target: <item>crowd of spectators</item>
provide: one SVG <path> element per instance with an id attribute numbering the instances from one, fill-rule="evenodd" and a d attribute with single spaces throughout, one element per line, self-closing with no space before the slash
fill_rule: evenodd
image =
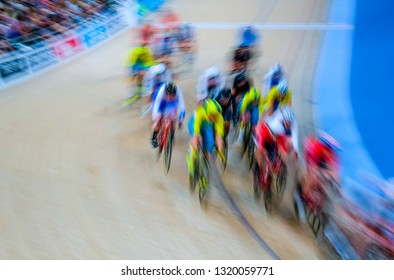
<path id="1" fill-rule="evenodd" d="M 29 47 L 59 35 L 63 35 L 88 21 L 93 18 L 107 16 L 116 13 L 116 6 L 119 1 L 113 0 L 16 0 L 2 0 L 0 3 L 0 55 L 25 47 Z"/>

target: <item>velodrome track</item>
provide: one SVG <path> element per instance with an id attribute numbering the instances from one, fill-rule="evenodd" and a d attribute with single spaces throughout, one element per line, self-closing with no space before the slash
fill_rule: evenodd
<path id="1" fill-rule="evenodd" d="M 186 127 L 177 134 L 171 169 L 168 175 L 163 174 L 161 161 L 157 162 L 155 153 L 149 145 L 150 129 L 149 119 L 140 119 L 138 108 L 122 108 L 121 103 L 127 89 L 122 79 L 124 74 L 122 64 L 126 53 L 133 40 L 133 30 L 127 30 L 88 53 L 20 84 L 0 92 L 0 259 L 269 259 L 278 257 L 282 259 L 318 259 L 323 257 L 315 246 L 310 231 L 294 223 L 288 198 L 280 209 L 267 218 L 262 206 L 255 203 L 251 187 L 252 179 L 238 159 L 234 148 L 230 154 L 229 168 L 222 176 L 225 190 L 216 184 L 212 187 L 207 209 L 201 209 L 196 195 L 189 194 L 185 158 L 189 137 Z M 226 55 L 234 43 L 235 29 L 227 23 L 272 23 L 271 28 L 261 29 L 263 54 L 255 73 L 255 84 L 260 85 L 262 76 L 272 64 L 279 62 L 284 66 L 293 94 L 294 107 L 300 123 L 300 136 L 313 131 L 312 92 L 317 55 L 323 30 L 304 27 L 309 23 L 324 23 L 329 1 L 316 0 L 288 1 L 284 0 L 210 1 L 189 1 L 173 0 L 168 3 L 186 21 L 195 23 L 198 28 L 198 47 L 197 60 L 192 73 L 179 78 L 178 82 L 184 92 L 188 111 L 187 120 L 194 108 L 195 83 L 202 71 L 214 64 L 226 70 Z"/>

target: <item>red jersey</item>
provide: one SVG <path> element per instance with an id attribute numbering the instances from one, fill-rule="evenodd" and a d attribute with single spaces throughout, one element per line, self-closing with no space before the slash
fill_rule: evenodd
<path id="1" fill-rule="evenodd" d="M 304 146 L 304 154 L 307 165 L 311 165 L 318 168 L 324 167 L 324 165 L 329 166 L 333 168 L 338 170 L 338 161 L 335 152 L 330 149 L 320 142 L 315 136 L 310 136 L 306 138 Z"/>

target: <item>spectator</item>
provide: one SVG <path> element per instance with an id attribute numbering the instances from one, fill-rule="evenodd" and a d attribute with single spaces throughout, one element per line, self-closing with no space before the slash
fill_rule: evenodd
<path id="1" fill-rule="evenodd" d="M 107 16 L 116 13 L 115 5 L 117 5 L 116 1 L 110 0 L 24 0 L 15 1 L 6 0 L 0 1 L 0 54 L 14 49 L 13 45 L 17 42 L 27 45 L 31 45 L 41 41 L 49 39 L 59 34 L 63 34 L 82 25 L 86 21 L 93 17 L 103 15 Z"/>

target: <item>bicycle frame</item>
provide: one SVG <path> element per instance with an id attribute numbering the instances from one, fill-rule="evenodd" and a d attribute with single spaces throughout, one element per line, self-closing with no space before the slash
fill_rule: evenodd
<path id="1" fill-rule="evenodd" d="M 173 118 L 166 116 L 168 117 L 163 117 L 163 118 L 160 122 L 160 127 L 158 136 L 159 142 L 158 156 L 159 158 L 161 154 L 164 149 L 165 156 L 164 163 L 165 171 L 168 173 L 170 167 L 172 152 L 173 139 L 175 130 L 175 121 Z"/>
<path id="2" fill-rule="evenodd" d="M 165 144 L 166 144 L 169 133 L 173 132 L 174 130 L 174 125 L 175 127 L 174 121 L 169 118 L 170 117 L 167 117 L 163 118 L 160 129 L 160 136 L 161 134 L 159 145 L 162 151 L 164 148 Z"/>

